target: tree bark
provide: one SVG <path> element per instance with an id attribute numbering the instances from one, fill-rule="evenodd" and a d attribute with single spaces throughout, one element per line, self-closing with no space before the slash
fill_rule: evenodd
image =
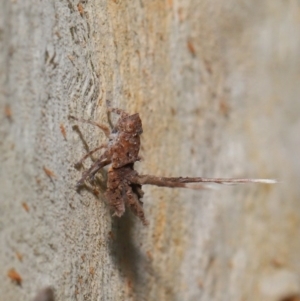
<path id="1" fill-rule="evenodd" d="M 39 289 L 50 285 L 54 288 L 56 300 L 256 300 L 278 301 L 300 296 L 300 187 L 300 152 L 299 81 L 300 67 L 299 2 L 294 0 L 280 1 L 219 1 L 174 0 L 132 1 L 127 0 L 53 1 L 12 0 L 2 2 L 0 13 L 0 102 L 2 115 L 0 119 L 0 292 L 1 300 L 32 300 Z M 106 101 L 131 113 L 139 112 L 143 122 L 141 161 L 136 167 L 141 173 L 163 176 L 243 177 L 276 178 L 280 180 L 279 185 L 218 186 L 218 190 L 193 191 L 145 186 L 144 209 L 150 224 L 146 227 L 128 211 L 123 218 L 112 217 L 103 195 L 104 189 L 100 184 L 98 195 L 93 189 L 76 191 L 75 186 L 83 171 L 72 167 L 87 151 L 106 141 L 105 136 L 98 128 L 68 120 L 71 115 L 107 124 Z M 12 268 L 22 277 L 21 285 L 17 285 L 7 274 Z M 88 168 L 92 162 L 88 160 L 83 167 Z M 105 171 L 100 176 L 105 183 Z"/>

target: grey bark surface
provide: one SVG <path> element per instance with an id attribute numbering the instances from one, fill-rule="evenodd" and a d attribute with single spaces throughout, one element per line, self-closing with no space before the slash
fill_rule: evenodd
<path id="1" fill-rule="evenodd" d="M 0 300 L 32 300 L 39 290 L 49 285 L 54 288 L 57 301 L 80 300 L 263 300 L 269 301 L 294 300 L 300 296 L 300 113 L 300 34 L 300 4 L 297 0 L 237 1 L 155 0 L 151 1 L 91 0 L 80 3 L 71 0 L 53 1 L 12 0 L 1 3 L 0 18 L 0 234 Z M 112 105 L 133 113 L 139 112 L 143 122 L 142 161 L 136 165 L 141 173 L 168 176 L 247 177 L 279 178 L 279 185 L 218 186 L 218 190 L 200 191 L 145 187 L 144 208 L 150 225 L 146 228 L 130 212 L 120 219 L 112 218 L 101 189 L 98 196 L 87 190 L 75 191 L 75 184 L 83 172 L 72 167 L 88 150 L 106 141 L 104 134 L 98 129 L 86 124 L 78 124 L 79 131 L 73 127 L 76 123 L 67 119 L 69 114 L 107 124 L 105 100 L 110 99 Z M 12 267 L 22 276 L 22 285 L 17 285 L 6 274 Z M 60 128 L 65 128 L 65 139 Z M 54 174 L 45 174 L 45 168 Z M 86 169 L 92 161 L 86 161 Z"/>

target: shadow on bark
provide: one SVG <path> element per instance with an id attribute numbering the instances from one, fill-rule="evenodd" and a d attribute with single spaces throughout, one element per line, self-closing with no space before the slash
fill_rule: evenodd
<path id="1" fill-rule="evenodd" d="M 110 252 L 111 254 L 117 269 L 120 272 L 121 276 L 127 278 L 127 283 L 129 290 L 136 293 L 140 290 L 141 286 L 144 287 L 145 275 L 142 268 L 146 265 L 150 265 L 145 256 L 140 250 L 140 248 L 133 242 L 137 240 L 133 236 L 133 230 L 136 223 L 135 223 L 134 219 L 136 218 L 132 213 L 127 210 L 124 215 L 120 218 L 113 218 L 112 223 L 113 234 L 113 238 L 110 245 Z"/>
<path id="2" fill-rule="evenodd" d="M 134 227 L 143 227 L 142 223 L 127 209 L 125 213 L 121 218 L 113 218 L 112 223 L 112 238 L 109 246 L 111 255 L 118 271 L 119 271 L 121 277 L 124 278 L 128 287 L 129 294 L 134 296 L 134 300 L 148 300 L 150 293 L 153 293 L 153 286 L 155 286 L 156 290 L 163 291 L 167 294 L 169 299 L 171 300 L 175 299 L 176 294 L 174 288 L 163 279 L 155 269 L 153 265 L 153 259 L 148 257 L 145 253 L 142 252 L 141 246 L 138 242 L 139 236 L 137 239 L 134 235 Z"/>

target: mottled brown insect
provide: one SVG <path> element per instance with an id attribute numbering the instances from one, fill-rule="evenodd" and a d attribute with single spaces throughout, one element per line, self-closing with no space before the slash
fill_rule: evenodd
<path id="1" fill-rule="evenodd" d="M 69 117 L 75 120 L 91 124 L 100 128 L 108 138 L 108 143 L 103 144 L 86 154 L 75 166 L 80 166 L 84 160 L 94 153 L 99 150 L 103 150 L 102 154 L 87 171 L 84 172 L 81 179 L 77 182 L 77 187 L 82 186 L 86 180 L 93 180 L 96 173 L 105 166 L 111 164 L 108 173 L 107 189 L 105 193 L 105 196 L 109 204 L 114 211 L 114 215 L 120 217 L 124 214 L 126 207 L 129 207 L 134 214 L 140 218 L 143 224 L 147 224 L 143 209 L 141 200 L 144 194 L 142 190 L 142 185 L 157 185 L 155 186 L 177 188 L 175 187 L 201 189 L 206 187 L 200 183 L 234 184 L 247 183 L 262 183 L 271 184 L 276 182 L 275 180 L 265 179 L 239 179 L 209 178 L 197 177 L 193 178 L 187 177 L 160 177 L 149 175 L 139 175 L 134 169 L 134 163 L 140 160 L 139 154 L 140 146 L 140 136 L 143 132 L 141 119 L 138 113 L 131 115 L 122 110 L 115 108 L 108 108 L 108 111 L 118 114 L 120 117 L 111 132 L 107 126 L 92 121 L 81 119 L 71 116 Z M 186 185 L 194 183 L 194 187 Z"/>
<path id="2" fill-rule="evenodd" d="M 108 110 L 121 116 L 111 132 L 107 126 L 99 124 L 95 122 L 76 118 L 77 117 L 70 116 L 70 118 L 97 126 L 102 130 L 109 139 L 108 143 L 103 144 L 86 154 L 75 166 L 80 166 L 85 159 L 95 152 L 101 149 L 105 150 L 103 154 L 99 158 L 91 167 L 91 168 L 84 173 L 82 179 L 76 184 L 80 187 L 87 178 L 92 178 L 100 169 L 111 163 L 113 170 L 124 166 L 130 163 L 133 163 L 139 160 L 138 154 L 140 147 L 140 136 L 142 132 L 142 124 L 139 114 L 128 115 L 125 111 L 114 108 L 109 108 Z"/>

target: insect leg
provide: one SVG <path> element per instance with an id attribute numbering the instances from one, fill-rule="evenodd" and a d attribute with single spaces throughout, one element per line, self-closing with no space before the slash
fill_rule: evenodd
<path id="1" fill-rule="evenodd" d="M 120 189 L 112 189 L 109 187 L 108 186 L 106 193 L 105 191 L 105 196 L 110 206 L 114 211 L 113 216 L 117 216 L 120 217 L 124 214 L 125 210 L 125 205 L 124 200 L 126 196 L 122 195 L 122 187 L 117 187 Z"/>
<path id="2" fill-rule="evenodd" d="M 103 148 L 106 148 L 107 146 L 106 142 L 105 144 L 103 144 L 96 148 L 90 151 L 83 157 L 82 158 L 82 159 L 75 164 L 75 167 L 79 167 L 83 162 L 85 160 L 94 153 L 99 150 Z"/>
<path id="3" fill-rule="evenodd" d="M 102 130 L 106 136 L 107 137 L 109 137 L 110 134 L 110 130 L 106 125 L 100 124 L 90 120 L 84 120 L 86 119 L 79 118 L 69 115 L 69 119 L 70 118 L 77 121 L 90 124 L 96 126 Z"/>
<path id="4" fill-rule="evenodd" d="M 135 194 L 132 189 L 131 186 L 127 185 L 126 193 L 127 199 L 126 197 L 126 202 L 129 206 L 131 210 L 136 216 L 140 218 L 140 219 L 144 225 L 148 225 L 148 221 L 146 220 L 144 212 L 142 206 L 143 204 L 139 199 L 138 195 Z"/>
<path id="5" fill-rule="evenodd" d="M 121 117 L 125 117 L 129 116 L 129 114 L 123 110 L 121 109 L 108 107 L 107 110 L 108 112 L 112 112 L 121 116 Z"/>
<path id="6" fill-rule="evenodd" d="M 115 108 L 111 107 L 111 104 L 109 100 L 106 100 L 107 112 L 111 113 L 112 112 L 116 114 L 121 115 L 121 117 L 125 117 L 130 115 L 125 111 L 121 109 L 117 108 Z"/>
<path id="7" fill-rule="evenodd" d="M 76 187 L 83 185 L 84 181 L 88 178 L 93 178 L 98 171 L 102 168 L 111 163 L 111 160 L 107 158 L 107 154 L 105 153 L 86 171 L 83 173 L 82 177 L 77 183 Z"/>

